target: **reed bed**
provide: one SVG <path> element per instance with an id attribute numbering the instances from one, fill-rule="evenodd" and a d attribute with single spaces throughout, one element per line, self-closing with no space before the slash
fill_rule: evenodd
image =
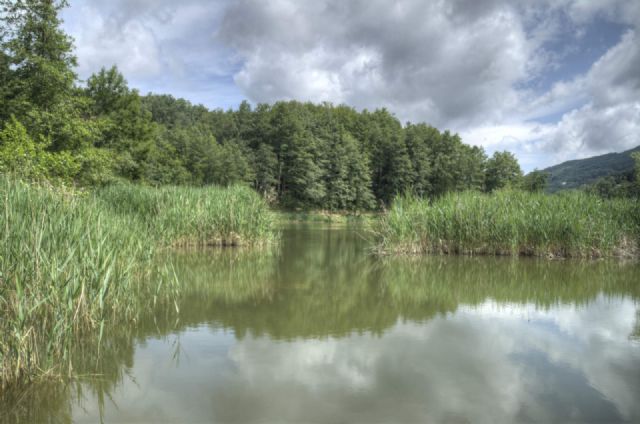
<path id="1" fill-rule="evenodd" d="M 397 198 L 388 213 L 380 221 L 376 229 L 380 241 L 378 247 L 381 253 L 410 253 L 512 255 L 595 258 L 609 256 L 627 257 L 638 255 L 638 239 L 640 232 L 640 209 L 638 200 L 623 199 L 607 200 L 581 192 L 570 192 L 554 195 L 531 193 L 515 190 L 504 190 L 489 194 L 474 192 L 451 193 L 435 200 L 419 199 L 409 195 Z"/>
<path id="2" fill-rule="evenodd" d="M 21 182 L 6 176 L 0 176 L 0 239 L 0 392 L 9 385 L 25 382 L 39 376 L 57 376 L 74 373 L 69 353 L 71 346 L 87 338 L 101 339 L 106 327 L 137 319 L 139 312 L 160 300 L 169 301 L 179 289 L 168 270 L 157 270 L 152 261 L 159 247 L 180 244 L 258 244 L 274 238 L 272 225 L 274 218 L 258 195 L 242 187 L 205 189 L 177 188 L 156 189 L 126 186 L 106 188 L 95 193 L 82 193 Z"/>
<path id="3" fill-rule="evenodd" d="M 249 188 L 244 186 L 195 188 L 191 187 L 170 187 L 152 188 L 124 184 L 106 187 L 96 192 L 96 197 L 103 203 L 105 208 L 120 216 L 136 222 L 143 227 L 164 246 L 229 246 L 262 244 L 273 241 L 277 235 L 273 230 L 276 220 L 275 214 L 270 211 L 266 203 L 259 195 Z"/>

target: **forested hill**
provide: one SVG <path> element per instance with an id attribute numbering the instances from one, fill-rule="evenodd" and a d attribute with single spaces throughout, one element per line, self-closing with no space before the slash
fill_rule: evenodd
<path id="1" fill-rule="evenodd" d="M 592 184 L 603 177 L 612 176 L 618 176 L 623 174 L 632 173 L 634 169 L 634 161 L 630 154 L 640 151 L 640 146 L 635 148 L 621 153 L 611 153 L 579 160 L 575 160 L 569 161 L 544 169 L 543 172 L 547 172 L 550 176 L 549 180 L 548 191 L 553 192 L 564 189 L 578 188 L 587 185 Z"/>
<path id="2" fill-rule="evenodd" d="M 388 205 L 397 194 L 411 192 L 419 196 L 436 196 L 445 192 L 471 189 L 488 191 L 508 185 L 519 185 L 523 174 L 515 157 L 507 152 L 497 152 L 489 159 L 482 148 L 465 145 L 458 135 L 421 123 L 404 125 L 388 110 L 358 111 L 348 106 L 302 103 L 293 101 L 253 106 L 244 101 L 236 110 L 212 110 L 166 95 L 141 96 L 115 67 L 106 67 L 83 82 L 76 76 L 73 40 L 62 30 L 59 13 L 67 2 L 47 1 L 12 2 L 0 0 L 3 9 L 0 15 L 0 173 L 9 173 L 27 179 L 44 179 L 84 186 L 129 182 L 151 185 L 219 185 L 248 184 L 273 202 L 285 207 L 342 210 L 366 210 Z M 531 187 L 540 187 L 536 179 L 532 179 Z"/>

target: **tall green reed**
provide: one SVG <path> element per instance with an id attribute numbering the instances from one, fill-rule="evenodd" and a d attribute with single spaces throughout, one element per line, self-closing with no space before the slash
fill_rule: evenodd
<path id="1" fill-rule="evenodd" d="M 48 372 L 64 364 L 67 359 L 66 355 L 75 335 L 87 332 L 99 332 L 101 323 L 115 316 L 126 319 L 134 313 L 132 299 L 143 286 L 139 282 L 145 261 L 151 258 L 154 245 L 143 229 L 113 214 L 105 213 L 91 196 L 62 192 L 58 189 L 34 186 L 0 176 L 0 200 L 2 207 L 0 226 L 3 231 L 0 249 L 0 269 L 2 281 L 0 288 L 1 337 L 0 342 L 0 381 L 5 383 L 30 377 L 39 372 Z"/>
<path id="2" fill-rule="evenodd" d="M 640 208 L 637 200 L 623 199 L 606 200 L 581 192 L 570 192 L 554 195 L 531 193 L 515 190 L 502 190 L 489 195 L 476 192 L 450 193 L 436 200 L 420 199 L 408 195 L 397 198 L 386 216 L 382 218 L 376 230 L 380 238 L 379 249 L 384 252 L 513 255 L 568 257 L 636 256 L 640 229 L 638 214 Z"/>
<path id="3" fill-rule="evenodd" d="M 104 332 L 117 323 L 135 320 L 139 312 L 160 299 L 170 304 L 178 289 L 168 269 L 159 271 L 151 264 L 158 247 L 180 244 L 258 244 L 274 239 L 274 217 L 260 197 L 247 188 L 169 188 L 157 189 L 133 186 L 118 186 L 103 189 L 95 193 L 83 193 L 21 182 L 7 176 L 0 176 L 0 241 L 0 378 L 0 388 L 44 375 L 60 375 L 74 373 L 69 348 L 87 338 L 101 339 Z"/>
<path id="4" fill-rule="evenodd" d="M 164 245 L 253 245 L 271 241 L 276 237 L 273 230 L 276 220 L 275 214 L 270 211 L 265 201 L 254 191 L 245 186 L 195 188 L 191 187 L 169 187 L 153 188 L 129 185 L 115 185 L 100 190 L 95 194 L 105 207 L 118 215 L 136 221 Z"/>

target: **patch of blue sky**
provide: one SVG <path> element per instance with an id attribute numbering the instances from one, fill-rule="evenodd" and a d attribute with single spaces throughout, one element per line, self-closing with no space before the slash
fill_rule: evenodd
<path id="1" fill-rule="evenodd" d="M 545 67 L 543 71 L 530 80 L 522 82 L 517 88 L 532 89 L 541 93 L 550 89 L 556 83 L 560 81 L 569 81 L 576 77 L 587 73 L 596 61 L 605 54 L 608 50 L 619 42 L 623 34 L 631 27 L 606 20 L 602 17 L 598 17 L 587 25 L 577 26 L 565 21 L 567 28 L 561 31 L 559 35 L 544 43 L 542 47 L 549 57 L 549 62 Z"/>
<path id="2" fill-rule="evenodd" d="M 572 103 L 561 109 L 555 110 L 547 114 L 537 116 L 533 119 L 524 122 L 529 122 L 543 124 L 555 124 L 559 122 L 566 113 L 572 110 L 578 109 L 588 103 L 586 100 L 577 99 L 576 103 Z"/>

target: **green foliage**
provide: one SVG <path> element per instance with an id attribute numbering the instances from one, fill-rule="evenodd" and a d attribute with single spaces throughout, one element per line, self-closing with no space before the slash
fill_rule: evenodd
<path id="1" fill-rule="evenodd" d="M 75 179 L 80 185 L 85 187 L 96 186 L 102 186 L 115 181 L 116 177 L 113 171 L 115 159 L 112 151 L 105 149 L 100 149 L 92 147 L 84 150 L 76 157 L 80 167 Z"/>
<path id="2" fill-rule="evenodd" d="M 549 175 L 547 172 L 541 171 L 536 169 L 523 177 L 522 184 L 522 188 L 527 191 L 532 192 L 541 192 L 545 191 L 548 185 Z"/>
<path id="3" fill-rule="evenodd" d="M 3 230 L 0 246 L 0 314 L 4 317 L 0 321 L 0 385 L 30 378 L 42 372 L 64 373 L 64 356 L 80 334 L 97 333 L 101 321 L 131 318 L 137 312 L 132 299 L 144 291 L 135 277 L 140 268 L 153 249 L 153 243 L 141 228 L 126 220 L 105 212 L 93 198 L 57 190 L 33 186 L 0 176 L 0 226 Z"/>
<path id="4" fill-rule="evenodd" d="M 602 198 L 606 199 L 634 197 L 635 189 L 633 182 L 629 181 L 625 175 L 619 175 L 617 176 L 609 176 L 600 178 L 590 185 L 584 187 L 584 191 L 591 194 L 594 194 Z"/>
<path id="5" fill-rule="evenodd" d="M 0 127 L 4 127 L 3 166 L 6 172 L 13 172 L 28 178 L 54 178 L 69 182 L 79 173 L 80 166 L 77 156 L 79 152 L 88 147 L 95 136 L 94 128 L 85 118 L 82 113 L 87 104 L 75 88 L 76 75 L 73 70 L 75 60 L 71 38 L 62 31 L 58 12 L 67 5 L 65 1 L 28 0 L 18 2 L 2 0 L 0 4 L 0 77 L 3 86 L 0 90 Z"/>
<path id="6" fill-rule="evenodd" d="M 389 204 L 395 195 L 405 192 L 409 188 L 413 178 L 413 172 L 408 150 L 404 140 L 404 136 L 400 122 L 384 108 L 370 113 L 364 112 L 361 117 L 363 130 L 362 135 L 363 144 L 368 151 L 372 175 L 372 190 L 376 198 L 384 204 Z"/>
<path id="7" fill-rule="evenodd" d="M 632 152 L 631 156 L 634 161 L 634 168 L 635 180 L 636 184 L 640 189 L 640 151 Z"/>
<path id="8" fill-rule="evenodd" d="M 121 105 L 123 100 L 130 92 L 126 81 L 123 76 L 118 70 L 116 66 L 112 66 L 108 71 L 103 67 L 98 74 L 94 74 L 88 79 L 87 84 L 86 92 L 89 98 L 93 99 L 93 110 L 96 115 L 108 114 L 117 110 Z"/>
<path id="9" fill-rule="evenodd" d="M 458 186 L 458 190 L 482 190 L 485 186 L 485 176 L 487 164 L 487 157 L 483 148 L 476 146 L 470 146 L 460 143 L 460 154 L 459 169 L 463 170 L 460 176 L 460 183 Z"/>
<path id="10" fill-rule="evenodd" d="M 33 180 L 46 178 L 67 181 L 73 178 L 80 171 L 80 165 L 74 157 L 68 152 L 61 152 L 51 153 L 46 150 L 49 145 L 49 141 L 41 137 L 37 142 L 30 137 L 25 127 L 13 117 L 0 132 L 0 173 L 6 173 Z"/>
<path id="11" fill-rule="evenodd" d="M 12 120 L 6 124 L 4 129 L 0 133 L 0 170 L 5 173 L 19 173 L 25 178 L 41 177 L 43 173 L 40 156 L 44 150 L 41 144 L 36 144 L 31 138 L 22 124 L 12 117 Z"/>
<path id="12" fill-rule="evenodd" d="M 86 120 L 82 115 L 82 110 L 86 107 L 85 99 L 78 97 L 72 97 L 65 103 L 55 106 L 49 111 L 45 111 L 35 108 L 29 112 L 22 120 L 29 133 L 34 139 L 42 136 L 51 140 L 48 150 L 57 152 L 66 151 L 75 154 L 84 149 L 92 146 L 93 142 L 98 139 L 99 133 L 93 122 Z"/>
<path id="13" fill-rule="evenodd" d="M 329 145 L 326 177 L 326 195 L 322 205 L 331 210 L 365 210 L 373 208 L 374 199 L 370 189 L 371 183 L 369 176 L 368 161 L 364 153 L 360 151 L 356 140 L 349 134 L 345 132 L 336 133 Z"/>
<path id="14" fill-rule="evenodd" d="M 440 134 L 436 131 L 431 131 L 431 135 L 428 140 L 433 156 L 431 170 L 432 175 L 431 184 L 431 196 L 438 196 L 451 191 L 457 191 L 471 189 L 480 189 L 484 186 L 486 162 L 485 152 L 480 148 L 464 145 L 458 135 L 453 135 L 446 131 Z"/>
<path id="15" fill-rule="evenodd" d="M 254 178 L 253 172 L 238 142 L 230 141 L 217 146 L 216 156 L 212 158 L 213 170 L 212 168 L 211 182 L 222 185 L 229 186 L 238 183 L 252 182 Z"/>
<path id="16" fill-rule="evenodd" d="M 420 196 L 426 196 L 432 192 L 432 152 L 430 146 L 432 140 L 440 136 L 439 132 L 435 128 L 427 126 L 423 123 L 418 125 L 408 125 L 405 130 L 405 140 L 412 164 L 413 172 L 413 180 L 411 185 L 414 193 Z"/>
<path id="17" fill-rule="evenodd" d="M 27 0 L 21 1 L 1 0 L 0 5 L 0 30 L 5 36 L 0 47 L 11 65 L 9 73 L 7 90 L 9 94 L 8 107 L 20 120 L 34 108 L 48 112 L 68 100 L 71 95 L 76 76 L 73 71 L 76 61 L 72 51 L 72 39 L 61 30 L 61 22 L 58 16 L 59 11 L 66 6 L 66 1 L 40 0 Z"/>
<path id="18" fill-rule="evenodd" d="M 628 152 L 630 158 L 635 162 L 634 169 L 630 169 L 625 172 L 620 172 L 600 178 L 589 184 L 582 187 L 585 191 L 607 199 L 614 198 L 640 198 L 640 152 Z"/>
<path id="19" fill-rule="evenodd" d="M 524 255 L 571 257 L 591 257 L 636 255 L 640 225 L 637 215 L 640 206 L 636 200 L 606 200 L 580 192 L 569 192 L 562 195 L 549 195 L 507 189 L 485 194 L 474 192 L 450 193 L 432 203 L 409 196 L 397 198 L 388 214 L 383 218 L 378 231 L 381 238 L 380 248 L 384 251 L 421 253 L 426 252 L 457 254 Z"/>
<path id="20" fill-rule="evenodd" d="M 10 57 L 5 52 L 3 48 L 0 48 L 0 122 L 5 121 L 9 116 L 10 111 L 9 104 L 11 74 L 10 61 Z M 0 47 L 3 43 L 2 29 L 0 27 Z"/>
<path id="21" fill-rule="evenodd" d="M 286 203 L 294 207 L 318 207 L 326 193 L 326 189 L 323 182 L 324 168 L 316 161 L 317 154 L 317 140 L 310 134 L 301 132 L 293 134 L 288 143 L 281 146 L 281 150 L 283 153 L 283 160 L 286 171 L 286 176 L 284 179 L 284 184 L 287 189 L 287 194 Z"/>
<path id="22" fill-rule="evenodd" d="M 249 188 L 243 186 L 194 188 L 169 186 L 153 188 L 124 184 L 117 184 L 105 187 L 96 191 L 96 196 L 104 209 L 123 217 L 141 227 L 156 240 L 165 245 L 249 245 L 262 244 L 272 239 L 275 216 L 268 208 L 266 203 L 259 195 Z"/>
<path id="23" fill-rule="evenodd" d="M 278 159 L 271 146 L 265 143 L 260 143 L 256 151 L 253 159 L 254 161 L 253 167 L 255 170 L 255 189 L 266 198 L 272 198 L 277 188 L 278 180 Z"/>
<path id="24" fill-rule="evenodd" d="M 505 151 L 501 152 L 495 152 L 493 156 L 487 161 L 486 168 L 486 177 L 485 188 L 487 192 L 506 187 L 517 187 L 521 184 L 522 178 L 522 171 L 515 157 L 512 153 Z"/>
<path id="25" fill-rule="evenodd" d="M 68 371 L 69 349 L 81 339 L 99 340 L 104 329 L 134 319 L 160 299 L 173 297 L 170 281 L 163 275 L 148 278 L 151 268 L 151 260 L 161 246 L 201 244 L 235 244 L 254 245 L 267 243 L 276 236 L 273 230 L 275 218 L 259 195 L 247 187 L 217 188 L 184 188 L 168 187 L 156 189 L 130 185 L 112 185 L 93 193 L 80 193 L 31 185 L 0 175 L 0 227 L 2 231 L 0 247 L 0 337 L 0 386 L 32 378 L 43 373 L 59 375 Z"/>
<path id="26" fill-rule="evenodd" d="M 624 179 L 631 180 L 626 175 L 633 172 L 634 168 L 634 161 L 632 158 L 632 153 L 640 151 L 640 146 L 620 153 L 612 153 L 579 160 L 574 160 L 562 163 L 545 169 L 544 171 L 550 173 L 549 192 L 555 192 L 559 190 L 579 188 L 583 186 L 595 183 L 598 179 L 610 176 L 617 179 L 624 175 Z"/>
<path id="27" fill-rule="evenodd" d="M 58 14 L 67 1 L 35 0 L 0 0 L 3 10 L 0 14 L 0 128 L 6 126 L 11 112 L 26 130 L 26 135 L 15 135 L 35 142 L 21 147 L 5 147 L 4 168 L 16 169 L 25 156 L 10 158 L 22 149 L 36 152 L 29 155 L 30 174 L 47 178 L 52 176 L 81 186 L 103 185 L 122 180 L 153 186 L 182 184 L 195 186 L 249 184 L 272 203 L 298 209 L 319 208 L 333 210 L 373 209 L 389 205 L 396 195 L 408 192 L 425 197 L 437 197 L 451 191 L 484 189 L 486 176 L 489 189 L 516 183 L 511 167 L 519 168 L 512 155 L 502 153 L 488 162 L 483 149 L 464 145 L 458 135 L 440 131 L 425 124 L 408 124 L 404 127 L 387 109 L 360 112 L 343 105 L 278 102 L 272 105 L 241 103 L 237 110 L 213 110 L 165 95 L 140 96 L 136 90 L 129 88 L 126 79 L 115 66 L 104 68 L 88 78 L 86 86 L 81 88 L 74 72 L 73 42 L 62 30 Z"/>

